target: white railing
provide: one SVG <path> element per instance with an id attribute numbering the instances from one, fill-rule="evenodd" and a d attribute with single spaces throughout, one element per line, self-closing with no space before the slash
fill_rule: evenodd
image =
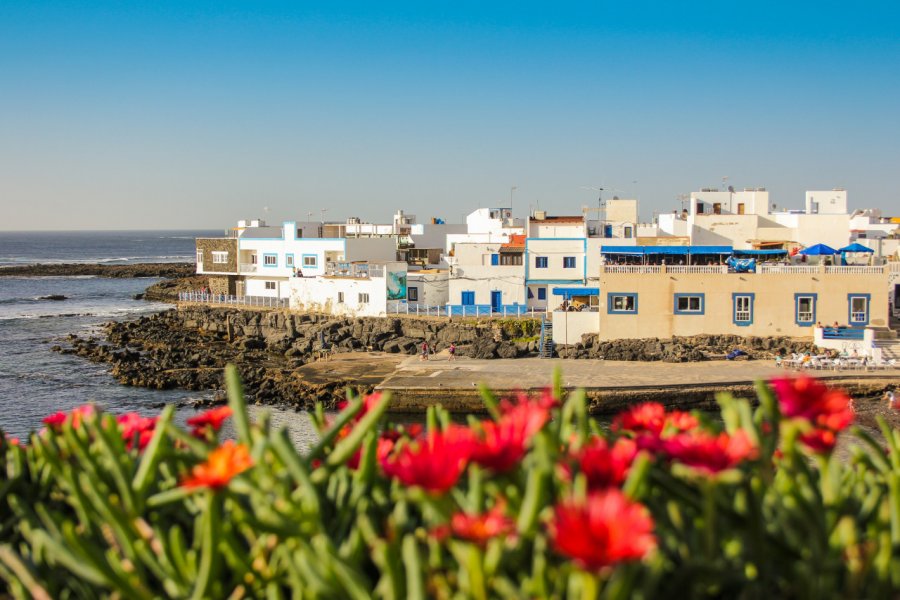
<path id="1" fill-rule="evenodd" d="M 662 273 L 662 266 L 643 265 L 606 265 L 603 270 L 607 273 L 629 274 L 634 273 Z"/>
<path id="2" fill-rule="evenodd" d="M 239 266 L 239 273 L 255 273 L 258 269 L 258 265 L 251 263 L 241 263 Z"/>
<path id="3" fill-rule="evenodd" d="M 179 302 L 186 302 L 199 303 L 224 306 L 240 306 L 266 308 L 289 308 L 289 299 L 285 298 L 280 298 L 260 296 L 238 296 L 221 294 L 194 292 L 179 292 L 178 296 Z"/>
<path id="4" fill-rule="evenodd" d="M 385 266 L 377 264 L 348 262 L 326 262 L 325 275 L 329 277 L 364 278 L 383 278 L 385 273 Z"/>
<path id="5" fill-rule="evenodd" d="M 666 266 L 666 273 L 685 274 L 697 273 L 701 274 L 720 273 L 728 274 L 728 267 L 725 265 L 689 265 L 685 266 Z"/>
<path id="6" fill-rule="evenodd" d="M 900 273 L 900 262 L 891 262 L 887 265 L 889 268 L 889 272 L 892 273 Z"/>
<path id="7" fill-rule="evenodd" d="M 807 265 L 803 266 L 787 265 L 771 265 L 761 264 L 757 266 L 757 272 L 764 274 L 811 274 L 820 272 L 820 268 L 817 266 L 811 266 Z"/>
<path id="8" fill-rule="evenodd" d="M 885 271 L 883 266 L 854 266 L 825 266 L 826 273 L 858 274 L 883 274 Z"/>
<path id="9" fill-rule="evenodd" d="M 451 316 L 493 318 L 538 318 L 546 312 L 541 309 L 529 308 L 525 306 L 502 306 L 493 308 L 488 305 L 430 305 L 414 303 L 399 303 L 387 306 L 386 315 L 405 315 L 425 317 L 446 317 Z"/>

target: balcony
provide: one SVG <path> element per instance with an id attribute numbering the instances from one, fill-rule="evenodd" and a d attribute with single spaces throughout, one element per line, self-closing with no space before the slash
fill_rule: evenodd
<path id="1" fill-rule="evenodd" d="M 239 273 L 256 273 L 258 270 L 258 264 L 252 263 L 241 263 L 239 266 Z"/>
<path id="2" fill-rule="evenodd" d="M 363 262 L 342 262 L 326 262 L 325 276 L 330 277 L 355 278 L 358 279 L 383 278 L 385 273 L 384 265 L 375 264 Z"/>

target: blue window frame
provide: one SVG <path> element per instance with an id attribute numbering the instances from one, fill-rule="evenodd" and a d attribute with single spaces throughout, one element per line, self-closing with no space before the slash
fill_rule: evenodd
<path id="1" fill-rule="evenodd" d="M 541 287 L 537 289 L 538 296 L 538 300 L 546 300 L 547 296 L 547 290 L 545 287 Z"/>
<path id="2" fill-rule="evenodd" d="M 535 258 L 535 268 L 548 268 L 548 258 L 544 256 L 539 256 Z"/>
<path id="3" fill-rule="evenodd" d="M 491 265 L 493 266 L 497 266 L 500 264 L 499 261 L 499 254 L 494 253 L 496 254 L 491 254 Z"/>
<path id="4" fill-rule="evenodd" d="M 866 326 L 869 322 L 870 304 L 871 294 L 848 294 L 848 324 L 852 326 Z"/>
<path id="5" fill-rule="evenodd" d="M 314 254 L 302 254 L 302 268 L 318 268 L 318 255 Z"/>
<path id="6" fill-rule="evenodd" d="M 475 304 L 475 291 L 461 291 L 461 304 L 467 306 Z"/>
<path id="7" fill-rule="evenodd" d="M 703 315 L 705 312 L 705 294 L 701 293 L 685 293 L 683 294 L 674 294 L 674 302 L 673 313 L 676 315 Z"/>
<path id="8" fill-rule="evenodd" d="M 748 326 L 753 324 L 754 318 L 754 308 L 755 294 L 751 293 L 732 293 L 733 303 L 733 323 L 738 326 Z"/>
<path id="9" fill-rule="evenodd" d="M 575 257 L 563 257 L 563 268 L 575 268 L 576 264 L 575 263 Z"/>
<path id="10" fill-rule="evenodd" d="M 288 267 L 293 267 L 295 266 L 294 259 L 294 254 L 290 253 L 289 253 L 285 255 L 285 265 Z"/>
<path id="11" fill-rule="evenodd" d="M 607 314 L 638 314 L 638 293 L 618 293 L 610 292 L 607 296 Z"/>
<path id="12" fill-rule="evenodd" d="M 814 325 L 816 321 L 816 314 L 817 294 L 813 293 L 797 293 L 794 295 L 795 301 L 795 322 L 798 326 L 805 327 L 809 327 Z"/>
<path id="13" fill-rule="evenodd" d="M 277 254 L 271 253 L 273 254 L 267 253 L 263 255 L 264 260 L 263 261 L 263 267 L 277 267 L 278 265 Z"/>

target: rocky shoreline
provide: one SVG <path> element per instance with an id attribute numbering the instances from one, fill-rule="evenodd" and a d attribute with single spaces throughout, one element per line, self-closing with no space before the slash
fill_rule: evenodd
<path id="1" fill-rule="evenodd" d="M 256 402 L 308 410 L 319 400 L 331 404 L 342 397 L 347 386 L 367 392 L 380 382 L 366 372 L 340 373 L 311 381 L 297 370 L 319 358 L 323 346 L 338 352 L 380 352 L 396 355 L 414 355 L 424 339 L 435 352 L 456 344 L 458 355 L 479 359 L 516 358 L 536 355 L 541 322 L 527 319 L 459 320 L 422 319 L 410 317 L 382 318 L 346 318 L 275 311 L 185 306 L 131 321 L 106 323 L 99 338 L 70 337 L 52 349 L 110 365 L 111 374 L 122 384 L 160 389 L 221 390 L 222 368 L 230 362 L 239 366 L 249 396 Z M 808 351 L 810 343 L 784 338 L 743 338 L 736 336 L 696 336 L 688 338 L 602 341 L 587 335 L 581 343 L 563 349 L 562 356 L 574 359 L 685 362 L 718 358 L 737 347 L 745 351 L 750 358 L 769 359 L 777 352 Z"/>
<path id="2" fill-rule="evenodd" d="M 149 263 L 120 265 L 89 263 L 66 263 L 64 264 L 43 264 L 21 265 L 0 267 L 0 276 L 32 277 L 41 276 L 92 276 L 114 278 L 145 278 L 154 277 L 172 279 L 194 276 L 197 267 L 192 263 Z"/>

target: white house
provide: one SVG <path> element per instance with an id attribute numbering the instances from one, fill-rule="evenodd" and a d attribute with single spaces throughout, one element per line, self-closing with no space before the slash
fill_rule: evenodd
<path id="1" fill-rule="evenodd" d="M 377 261 L 347 262 L 339 261 L 328 264 L 325 274 L 312 277 L 291 277 L 287 283 L 290 308 L 296 310 L 346 316 L 381 316 L 398 312 L 398 305 L 405 302 L 407 294 L 407 276 L 406 263 L 398 261 Z"/>
<path id="2" fill-rule="evenodd" d="M 448 302 L 451 306 L 479 306 L 486 310 L 502 311 L 504 306 L 526 306 L 524 254 L 524 236 L 518 236 L 514 241 L 505 243 L 498 242 L 484 243 L 465 243 L 456 245 L 455 263 L 450 271 Z"/>
<path id="3" fill-rule="evenodd" d="M 433 307 L 446 305 L 449 301 L 449 271 L 445 269 L 422 269 L 414 271 L 408 271 L 407 278 L 407 300 L 410 306 L 415 305 Z"/>

